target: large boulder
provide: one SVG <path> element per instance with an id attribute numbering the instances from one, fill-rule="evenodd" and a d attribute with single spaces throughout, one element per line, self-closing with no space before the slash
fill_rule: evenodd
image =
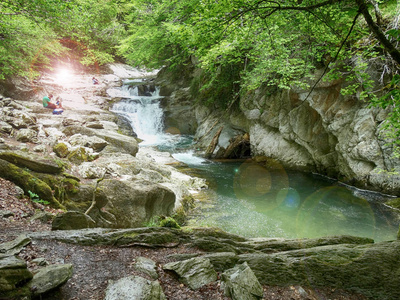
<path id="1" fill-rule="evenodd" d="M 158 281 L 150 281 L 138 276 L 129 276 L 116 281 L 110 281 L 106 291 L 106 295 L 104 300 L 167 300 Z"/>
<path id="2" fill-rule="evenodd" d="M 0 158 L 16 165 L 23 168 L 24 167 L 36 172 L 43 173 L 57 174 L 63 171 L 63 167 L 57 163 L 57 162 L 50 158 L 45 159 L 31 153 L 29 154 L 21 151 L 17 152 L 4 151 L 0 151 Z"/>
<path id="3" fill-rule="evenodd" d="M 68 136 L 72 136 L 78 134 L 89 136 L 96 136 L 104 140 L 119 149 L 122 149 L 133 156 L 135 156 L 138 151 L 138 144 L 135 138 L 120 134 L 116 132 L 104 129 L 93 129 L 75 125 L 66 127 L 62 132 Z"/>
<path id="4" fill-rule="evenodd" d="M 102 190 L 107 197 L 108 202 L 103 209 L 109 213 L 113 214 L 116 218 L 116 222 L 112 227 L 122 228 L 126 228 L 142 226 L 149 221 L 155 216 L 164 215 L 171 215 L 174 208 L 175 200 L 175 194 L 169 189 L 158 184 L 154 184 L 146 181 L 122 181 L 109 179 L 102 181 L 100 186 Z"/>
<path id="5" fill-rule="evenodd" d="M 23 169 L 18 167 L 17 166 L 2 159 L 0 159 L 0 176 L 14 183 L 23 189 L 26 195 L 30 192 L 37 194 L 41 200 L 49 201 L 51 206 L 58 208 L 62 208 L 63 207 L 53 195 L 52 190 L 46 183 Z"/>

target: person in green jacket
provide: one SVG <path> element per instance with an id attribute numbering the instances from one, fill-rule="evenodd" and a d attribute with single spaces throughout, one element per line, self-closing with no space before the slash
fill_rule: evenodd
<path id="1" fill-rule="evenodd" d="M 50 101 L 53 99 L 53 95 L 51 94 L 48 96 L 43 97 L 43 107 L 47 108 L 54 109 L 62 108 L 61 104 L 55 104 Z"/>

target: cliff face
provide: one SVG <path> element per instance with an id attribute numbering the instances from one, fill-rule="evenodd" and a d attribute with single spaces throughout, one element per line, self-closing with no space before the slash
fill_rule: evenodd
<path id="1" fill-rule="evenodd" d="M 168 89 L 166 110 L 168 117 L 165 123 L 172 122 L 174 127 L 182 128 L 182 132 L 195 134 L 198 148 L 207 149 L 214 138 L 219 140 L 212 152 L 213 157 L 220 157 L 237 136 L 248 133 L 251 152 L 251 156 L 264 156 L 278 160 L 287 168 L 315 172 L 332 177 L 359 187 L 394 194 L 400 194 L 400 175 L 387 173 L 400 170 L 400 160 L 394 157 L 392 151 L 380 128 L 388 112 L 374 108 L 368 108 L 368 104 L 354 97 L 340 95 L 343 82 L 320 83 L 307 98 L 309 90 L 280 90 L 272 92 L 266 88 L 256 90 L 241 97 L 239 107 L 229 111 L 208 107 L 198 104 L 189 91 L 189 87 L 181 80 L 174 90 L 165 74 L 158 77 L 158 83 Z M 174 111 L 181 111 L 178 115 L 171 119 Z M 188 131 L 189 123 L 192 131 Z"/>

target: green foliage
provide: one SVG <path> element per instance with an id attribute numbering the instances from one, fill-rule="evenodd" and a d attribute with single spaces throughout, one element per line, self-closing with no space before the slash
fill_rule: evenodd
<path id="1" fill-rule="evenodd" d="M 39 0 L 22 1 L 12 0 L 8 0 L 0 2 L 0 80 L 12 75 L 29 75 L 34 78 L 43 67 L 51 69 L 59 65 L 62 61 L 78 60 L 82 65 L 89 66 L 100 65 L 114 60 L 115 48 L 124 31 L 123 26 L 118 20 L 120 11 L 118 1 L 112 0 L 101 1 L 89 0 L 76 0 L 72 1 L 56 0 L 43 1 Z"/>
<path id="2" fill-rule="evenodd" d="M 387 138 L 391 140 L 392 144 L 394 147 L 394 153 L 396 156 L 400 156 L 400 75 L 396 74 L 393 77 L 388 87 L 388 92 L 384 96 L 377 98 L 373 98 L 371 101 L 371 106 L 378 107 L 389 110 L 388 115 L 381 128 L 384 132 Z"/>
<path id="3" fill-rule="evenodd" d="M 39 195 L 36 195 L 38 194 L 31 192 L 29 189 L 28 194 L 29 192 L 29 196 L 31 200 L 32 201 L 36 203 L 38 203 L 46 205 L 50 204 L 50 202 L 40 199 Z"/>

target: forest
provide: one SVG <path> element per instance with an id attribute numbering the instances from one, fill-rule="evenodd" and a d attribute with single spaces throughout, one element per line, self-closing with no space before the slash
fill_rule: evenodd
<path id="1" fill-rule="evenodd" d="M 282 1 L 252 0 L 217 1 L 205 0 L 108 0 L 104 1 L 88 0 L 5 0 L 0 3 L 0 79 L 4 80 L 11 76 L 19 75 L 26 76 L 33 80 L 40 75 L 40 70 L 56 68 L 61 62 L 78 61 L 82 68 L 94 68 L 113 61 L 122 61 L 134 66 L 149 69 L 167 67 L 172 70 L 191 61 L 203 71 L 202 81 L 194 83 L 201 94 L 206 105 L 220 100 L 222 105 L 229 106 L 245 93 L 263 85 L 281 89 L 288 89 L 293 86 L 311 90 L 310 79 L 315 78 L 315 69 L 324 68 L 323 74 L 317 81 L 339 79 L 349 82 L 341 90 L 342 94 L 353 95 L 370 102 L 372 106 L 391 107 L 392 111 L 387 120 L 388 134 L 397 139 L 400 125 L 398 121 L 400 96 L 399 91 L 400 35 L 399 20 L 400 8 L 396 0 L 286 0 Z"/>

